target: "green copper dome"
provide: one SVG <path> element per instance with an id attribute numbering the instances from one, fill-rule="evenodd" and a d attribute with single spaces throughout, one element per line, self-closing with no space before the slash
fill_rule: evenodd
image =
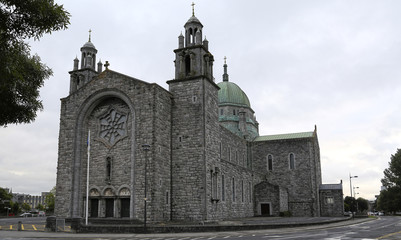
<path id="1" fill-rule="evenodd" d="M 240 106 L 245 107 L 251 107 L 250 104 L 249 100 L 247 96 L 241 89 L 239 86 L 232 82 L 226 81 L 224 81 L 217 84 L 220 88 L 218 92 L 219 105 L 222 104 L 228 104 Z"/>

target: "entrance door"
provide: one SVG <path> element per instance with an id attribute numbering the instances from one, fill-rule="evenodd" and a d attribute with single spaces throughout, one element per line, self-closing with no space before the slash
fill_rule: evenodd
<path id="1" fill-rule="evenodd" d="M 130 199 L 128 198 L 122 198 L 121 201 L 121 217 L 130 217 L 130 211 L 129 213 L 130 207 Z"/>
<path id="2" fill-rule="evenodd" d="M 90 217 L 96 218 L 98 217 L 98 213 L 99 201 L 98 199 L 91 199 L 90 202 L 91 206 Z"/>
<path id="3" fill-rule="evenodd" d="M 114 199 L 106 199 L 106 218 L 109 217 L 114 217 Z"/>
<path id="4" fill-rule="evenodd" d="M 265 204 L 261 204 L 261 215 L 271 215 L 270 210 L 270 204 L 268 203 L 263 203 Z"/>

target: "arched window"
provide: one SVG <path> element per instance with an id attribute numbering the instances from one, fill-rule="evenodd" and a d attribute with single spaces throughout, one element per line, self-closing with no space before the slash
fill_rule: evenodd
<path id="1" fill-rule="evenodd" d="M 112 166 L 112 161 L 111 157 L 107 157 L 106 162 L 106 180 L 109 181 L 111 180 Z"/>
<path id="2" fill-rule="evenodd" d="M 273 157 L 270 153 L 267 157 L 267 169 L 268 171 L 272 171 L 273 169 Z"/>
<path id="3" fill-rule="evenodd" d="M 185 58 L 185 71 L 186 75 L 190 75 L 189 74 L 191 71 L 191 60 L 189 55 L 186 55 Z"/>
<path id="4" fill-rule="evenodd" d="M 291 170 L 295 169 L 295 155 L 292 153 L 290 153 L 289 156 L 289 167 Z"/>

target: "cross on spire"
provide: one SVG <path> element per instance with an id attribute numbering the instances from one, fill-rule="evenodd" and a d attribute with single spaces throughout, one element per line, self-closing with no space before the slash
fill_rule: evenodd
<path id="1" fill-rule="evenodd" d="M 225 55 L 224 60 L 224 64 L 226 64 L 226 60 L 227 58 Z"/>
<path id="2" fill-rule="evenodd" d="M 89 29 L 89 42 L 91 42 L 91 29 Z"/>
<path id="3" fill-rule="evenodd" d="M 194 8 L 195 4 L 193 1 L 191 5 L 192 7 L 192 16 L 195 16 L 194 12 Z"/>

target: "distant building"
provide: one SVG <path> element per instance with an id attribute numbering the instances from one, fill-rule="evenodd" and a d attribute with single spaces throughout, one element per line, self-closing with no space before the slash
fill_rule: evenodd
<path id="1" fill-rule="evenodd" d="M 167 81 L 169 89 L 110 70 L 107 61 L 103 72 L 101 62 L 96 63 L 97 50 L 90 39 L 81 49 L 81 65 L 76 57 L 70 76 L 70 95 L 61 100 L 61 108 L 55 214 L 59 217 L 85 217 L 87 190 L 86 184 L 89 158 L 89 218 L 126 218 L 144 220 L 145 205 L 148 221 L 202 221 L 263 215 L 276 216 L 288 211 L 294 216 L 338 216 L 343 214 L 342 184 L 323 185 L 321 176 L 320 153 L 316 128 L 308 132 L 260 136 L 258 123 L 248 97 L 237 84 L 229 80 L 225 61 L 222 82 L 216 83 L 213 74 L 214 57 L 209 51 L 209 43 L 203 36 L 203 25 L 193 14 L 185 24 L 185 34 L 178 37 L 178 47 L 175 51 L 175 79 Z M 88 154 L 88 138 L 90 130 L 90 158 Z"/>
<path id="2" fill-rule="evenodd" d="M 50 192 L 42 192 L 41 195 L 33 196 L 29 194 L 12 193 L 13 197 L 12 201 L 15 202 L 19 203 L 21 206 L 23 203 L 27 203 L 32 209 L 36 209 L 36 207 L 40 204 L 46 207 L 46 205 L 45 201 L 46 197 Z"/>

